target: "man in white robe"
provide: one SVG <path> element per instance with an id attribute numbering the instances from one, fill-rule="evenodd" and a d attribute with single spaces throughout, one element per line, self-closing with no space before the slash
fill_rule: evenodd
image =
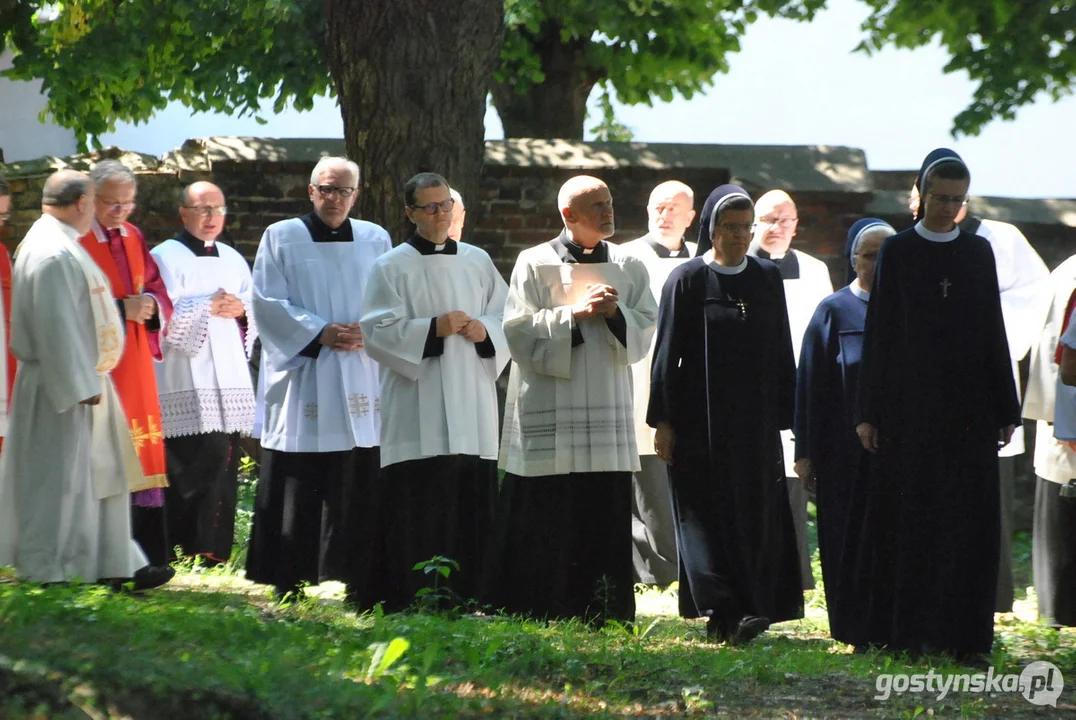
<path id="1" fill-rule="evenodd" d="M 443 176 L 422 172 L 405 183 L 406 214 L 416 228 L 411 238 L 376 260 L 367 285 L 361 324 L 368 354 L 380 364 L 383 416 L 381 430 L 380 546 L 384 552 L 385 584 L 378 597 L 386 611 L 403 610 L 415 600 L 416 593 L 431 582 L 430 575 L 412 568 L 436 555 L 456 561 L 450 575 L 438 582 L 451 606 L 479 597 L 479 583 L 496 499 L 499 416 L 496 381 L 510 358 L 501 324 L 508 288 L 486 251 L 454 240 L 448 237 L 455 201 Z"/>
<path id="2" fill-rule="evenodd" d="M 457 242 L 461 242 L 466 215 L 466 211 L 463 199 L 460 193 L 454 189 L 450 189 L 451 198 L 454 202 L 451 214 L 451 219 L 448 234 L 448 238 Z"/>
<path id="3" fill-rule="evenodd" d="M 156 587 L 171 578 L 170 568 L 148 568 L 147 559 L 132 538 L 128 484 L 141 476 L 141 467 L 109 372 L 120 360 L 124 341 L 123 324 L 112 298 L 108 280 L 78 242 L 93 220 L 94 189 L 87 175 L 64 169 L 49 177 L 43 191 L 43 214 L 22 241 L 16 258 L 12 315 L 12 349 L 20 364 L 15 386 L 10 430 L 0 463 L 0 565 L 13 565 L 23 580 L 43 583 L 135 579 L 136 588 Z"/>
<path id="4" fill-rule="evenodd" d="M 223 191 L 209 182 L 196 182 L 183 190 L 179 212 L 185 228 L 176 236 L 151 250 L 173 305 L 173 314 L 162 341 L 163 361 L 155 366 L 166 448 L 169 486 L 165 491 L 169 547 L 179 545 L 186 556 L 203 558 L 209 565 L 228 561 L 231 554 L 237 498 L 240 437 L 252 434 L 256 401 L 247 362 L 257 334 L 246 311 L 251 305 L 252 276 L 245 258 L 231 247 L 218 241 L 227 213 Z"/>
<path id="5" fill-rule="evenodd" d="M 356 198 L 360 172 L 352 161 L 324 157 L 314 168 L 308 190 L 314 211 L 302 217 L 275 223 L 265 230 L 254 264 L 253 310 L 263 348 L 260 370 L 264 384 L 264 424 L 261 437 L 263 455 L 247 564 L 247 579 L 275 586 L 278 597 L 298 594 L 301 584 L 337 579 L 361 590 L 368 567 L 371 518 L 376 509 L 370 498 L 377 482 L 379 463 L 380 396 L 377 363 L 367 355 L 359 325 L 367 280 L 375 259 L 392 248 L 388 232 L 375 224 L 348 218 Z"/>
<path id="6" fill-rule="evenodd" d="M 825 263 L 791 246 L 798 228 L 798 212 L 793 199 L 784 191 L 775 189 L 763 194 L 756 203 L 756 225 L 749 255 L 771 260 L 777 265 L 782 275 L 794 354 L 798 366 L 803 336 L 819 303 L 834 292 L 829 270 Z M 810 551 L 807 534 L 807 512 L 808 492 L 794 470 L 795 446 L 792 431 L 785 430 L 781 432 L 786 481 L 792 510 L 804 590 L 814 588 Z"/>
<path id="7" fill-rule="evenodd" d="M 961 229 L 984 238 L 990 243 L 995 258 L 1002 309 L 1014 380 L 1019 394 L 1020 388 L 1019 362 L 1025 358 L 1039 337 L 1043 324 L 1042 319 L 1050 302 L 1051 293 L 1049 269 L 1018 228 L 1008 223 L 979 218 L 969 213 L 966 203 L 957 216 L 957 222 Z M 1015 458 L 1025 452 L 1023 426 L 1017 426 L 1010 442 L 999 450 L 999 468 L 1001 499 L 1001 540 L 996 612 L 1012 612 L 1014 597 L 1012 562 L 1012 512 L 1015 488 Z M 920 199 L 918 191 L 913 185 L 909 198 L 909 208 L 914 218 L 917 212 Z"/>
<path id="8" fill-rule="evenodd" d="M 1023 417 L 1036 421 L 1034 464 L 1037 480 L 1034 517 L 1032 560 L 1039 618 L 1051 626 L 1076 626 L 1076 605 L 1072 601 L 1076 594 L 1076 547 L 1072 539 L 1076 533 L 1076 498 L 1062 496 L 1062 488 L 1076 479 L 1076 441 L 1058 439 L 1054 422 L 1066 411 L 1076 414 L 1076 388 L 1058 385 L 1058 367 L 1055 356 L 1070 297 L 1076 292 L 1076 256 L 1071 256 L 1050 274 L 1051 301 L 1038 341 L 1031 347 L 1030 372 L 1023 408 Z"/>
<path id="9" fill-rule="evenodd" d="M 667 466 L 654 452 L 654 431 L 645 423 L 649 400 L 651 365 L 653 350 L 653 345 L 645 358 L 632 365 L 635 424 L 641 469 L 633 477 L 632 532 L 635 581 L 665 587 L 678 579 L 675 531 Z M 695 217 L 693 190 L 683 182 L 665 181 L 654 188 L 648 200 L 648 234 L 623 245 L 622 250 L 643 262 L 649 272 L 651 296 L 659 303 L 663 287 L 672 270 L 695 255 L 696 243 L 685 241 L 685 233 Z"/>
<path id="10" fill-rule="evenodd" d="M 3 340 L 5 347 L 0 353 L 0 448 L 2 448 L 3 439 L 6 434 L 11 386 L 10 380 L 13 379 L 15 364 L 9 350 L 10 320 L 11 262 L 6 246 L 0 245 L 0 283 L 3 287 L 0 293 L 0 336 Z M 0 174 L 0 229 L 2 229 L 10 215 L 11 197 L 10 187 L 2 174 Z"/>
<path id="11" fill-rule="evenodd" d="M 575 176 L 562 186 L 557 200 L 565 227 L 560 236 L 520 254 L 512 274 L 503 327 L 513 359 L 499 462 L 505 472 L 493 546 L 501 555 L 491 560 L 492 606 L 533 616 L 633 621 L 634 611 L 631 554 L 631 473 L 640 470 L 635 433 L 630 365 L 644 358 L 650 348 L 657 311 L 644 264 L 604 240 L 614 233 L 612 198 L 608 187 L 595 177 Z"/>

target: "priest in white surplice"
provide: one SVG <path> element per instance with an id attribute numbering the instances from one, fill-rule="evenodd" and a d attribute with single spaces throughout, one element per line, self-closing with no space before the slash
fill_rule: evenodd
<path id="1" fill-rule="evenodd" d="M 11 347 L 20 364 L 14 391 L 11 422 L 0 464 L 0 565 L 13 565 L 22 579 L 43 583 L 135 578 L 137 588 L 153 587 L 167 581 L 172 575 L 147 566 L 147 559 L 132 539 L 128 484 L 142 473 L 125 417 L 109 373 L 123 355 L 124 329 L 106 277 L 77 242 L 93 220 L 94 190 L 87 175 L 62 169 L 48 178 L 43 191 L 43 213 L 19 246 L 14 272 Z"/>
<path id="2" fill-rule="evenodd" d="M 654 431 L 645 423 L 649 400 L 652 348 L 647 357 L 632 365 L 636 436 L 640 457 L 641 470 L 633 475 L 632 535 L 635 578 L 638 582 L 666 586 L 677 580 L 678 574 L 675 533 L 667 466 L 654 452 Z M 685 233 L 695 217 L 693 190 L 684 183 L 674 180 L 661 183 L 653 189 L 648 201 L 648 234 L 623 245 L 623 251 L 641 260 L 647 266 L 652 296 L 659 302 L 665 282 L 672 270 L 695 255 L 696 244 L 685 240 Z"/>
<path id="3" fill-rule="evenodd" d="M 782 276 L 794 355 L 798 364 L 804 334 L 819 303 L 834 292 L 827 264 L 791 246 L 798 228 L 798 210 L 793 200 L 785 191 L 776 189 L 763 194 L 755 205 L 757 221 L 749 255 L 768 259 L 777 264 Z M 804 589 L 810 589 L 814 586 L 807 532 L 807 491 L 794 470 L 795 447 L 792 432 L 784 429 L 781 433 L 786 482 L 792 509 Z"/>
<path id="4" fill-rule="evenodd" d="M 503 324 L 512 359 L 499 465 L 507 472 L 502 485 L 489 575 L 492 606 L 531 616 L 634 620 L 631 550 L 631 473 L 640 470 L 635 434 L 630 366 L 645 357 L 650 348 L 657 311 L 644 264 L 604 240 L 614 233 L 612 198 L 608 187 L 595 177 L 575 176 L 562 186 L 557 201 L 565 228 L 557 238 L 521 253 L 513 270 Z"/>
<path id="5" fill-rule="evenodd" d="M 179 544 L 185 556 L 200 557 L 209 565 L 228 561 L 232 550 L 238 483 L 239 437 L 252 434 L 256 401 L 247 362 L 257 334 L 246 310 L 251 306 L 252 276 L 246 260 L 231 247 L 218 241 L 227 213 L 223 191 L 209 182 L 197 182 L 183 190 L 179 211 L 185 228 L 178 236 L 155 247 L 152 252 L 173 305 L 173 314 L 162 342 L 163 361 L 155 366 L 167 458 L 168 486 L 165 491 L 169 548 Z"/>
<path id="6" fill-rule="evenodd" d="M 368 354 L 380 364 L 383 415 L 381 433 L 380 546 L 384 552 L 385 584 L 377 598 L 389 612 L 405 609 L 433 578 L 412 567 L 438 554 L 458 563 L 447 579 L 440 578 L 439 586 L 452 592 L 451 607 L 478 596 L 482 568 L 497 492 L 498 412 L 496 381 L 510 358 L 501 324 L 508 288 L 486 251 L 448 238 L 455 201 L 443 176 L 421 172 L 404 185 L 406 212 L 416 230 L 408 240 L 376 260 L 368 282 L 361 324 Z"/>
<path id="7" fill-rule="evenodd" d="M 301 584 L 336 579 L 362 590 L 369 558 L 371 520 L 376 505 L 369 501 L 379 473 L 380 398 L 377 363 L 366 354 L 358 322 L 363 314 L 362 298 L 373 262 L 392 247 L 387 231 L 375 224 L 348 218 L 359 184 L 359 167 L 343 158 L 323 158 L 314 168 L 308 190 L 315 211 L 302 217 L 275 223 L 265 231 L 254 264 L 253 308 L 263 349 L 260 371 L 264 378 L 264 422 L 261 438 L 263 455 L 247 564 L 247 579 L 275 586 L 278 597 L 298 592 Z"/>
<path id="8" fill-rule="evenodd" d="M 1014 380 L 1019 394 L 1021 385 L 1018 365 L 1038 340 L 1044 317 L 1051 298 L 1050 273 L 1045 263 L 1018 228 L 1011 224 L 977 217 L 969 212 L 966 203 L 958 213 L 956 221 L 962 230 L 980 236 L 989 242 L 995 258 L 1002 309 Z M 1009 444 L 999 450 L 999 483 L 1001 495 L 1001 539 L 996 612 L 1012 612 L 1014 596 L 1012 561 L 1012 520 L 1015 486 L 1016 457 L 1025 453 L 1024 428 L 1018 425 Z M 914 218 L 917 213 L 920 199 L 918 191 L 913 185 L 909 198 L 909 208 Z"/>

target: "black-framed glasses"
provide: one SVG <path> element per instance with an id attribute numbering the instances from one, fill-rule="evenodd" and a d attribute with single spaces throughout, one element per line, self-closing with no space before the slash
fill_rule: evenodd
<path id="1" fill-rule="evenodd" d="M 413 210 L 421 210 L 427 215 L 435 215 L 439 210 L 444 213 L 450 213 L 454 207 L 455 202 L 454 198 L 439 202 L 433 202 L 422 205 L 409 205 Z"/>
<path id="2" fill-rule="evenodd" d="M 758 225 L 769 226 L 777 225 L 778 226 L 785 229 L 793 227 L 798 221 L 798 217 L 794 217 L 792 218 L 775 218 L 771 219 L 761 218 L 758 221 Z"/>
<path id="3" fill-rule="evenodd" d="M 756 224 L 753 223 L 744 223 L 722 222 L 719 227 L 728 232 L 733 234 L 742 232 L 751 233 Z"/>
<path id="4" fill-rule="evenodd" d="M 224 217 L 228 215 L 228 208 L 225 206 L 182 206 L 185 208 L 193 211 L 200 216 L 204 218 L 208 218 L 215 215 L 217 216 Z"/>
<path id="5" fill-rule="evenodd" d="M 941 204 L 957 204 L 961 206 L 967 205 L 968 200 L 966 196 L 954 196 L 929 194 L 929 197 L 933 202 Z"/>
<path id="6" fill-rule="evenodd" d="M 340 196 L 342 198 L 348 198 L 355 192 L 356 188 L 352 186 L 315 185 L 315 187 L 323 197 L 330 197 L 335 194 Z"/>

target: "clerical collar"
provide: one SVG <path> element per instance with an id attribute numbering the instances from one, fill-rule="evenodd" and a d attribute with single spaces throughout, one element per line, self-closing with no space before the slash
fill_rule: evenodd
<path id="1" fill-rule="evenodd" d="M 868 302 L 871 294 L 861 286 L 858 279 L 852 281 L 848 287 L 854 296 L 865 302 Z"/>
<path id="2" fill-rule="evenodd" d="M 658 240 L 649 234 L 643 237 L 658 257 L 664 259 L 673 258 L 677 259 L 690 257 L 690 253 L 686 242 L 681 237 L 681 247 L 676 251 L 672 251 Z"/>
<path id="3" fill-rule="evenodd" d="M 207 243 L 197 238 L 184 229 L 177 235 L 175 239 L 191 251 L 195 256 L 202 257 L 219 257 L 219 253 L 215 241 Z"/>
<path id="4" fill-rule="evenodd" d="M 567 237 L 567 231 L 563 230 L 558 237 L 549 242 L 563 262 L 587 264 L 608 262 L 608 243 L 601 241 L 593 248 L 585 248 Z"/>
<path id="5" fill-rule="evenodd" d="M 350 219 L 346 219 L 339 228 L 334 229 L 329 227 L 316 213 L 312 212 L 300 218 L 308 230 L 314 242 L 353 242 L 352 227 Z"/>
<path id="6" fill-rule="evenodd" d="M 950 231 L 943 233 L 934 232 L 925 227 L 921 219 L 914 227 L 917 234 L 929 241 L 939 243 L 950 242 L 958 237 L 961 232 L 959 227 L 955 227 Z"/>
<path id="7" fill-rule="evenodd" d="M 712 253 L 707 253 L 705 260 L 710 267 L 718 273 L 724 275 L 735 275 L 744 271 L 749 263 L 746 255 L 738 265 L 734 266 L 727 266 L 719 264 Z"/>
<path id="8" fill-rule="evenodd" d="M 754 253 L 757 257 L 769 260 L 777 265 L 783 280 L 791 280 L 800 278 L 800 268 L 797 255 L 794 250 L 790 249 L 782 256 L 776 258 L 759 246 Z"/>
<path id="9" fill-rule="evenodd" d="M 448 239 L 442 244 L 438 245 L 427 239 L 415 232 L 407 241 L 407 244 L 411 246 L 423 256 L 432 255 L 458 255 L 458 244 L 456 240 Z"/>
<path id="10" fill-rule="evenodd" d="M 95 218 L 91 224 L 91 229 L 100 244 L 109 241 L 109 229 L 104 228 Z M 111 230 L 118 232 L 121 237 L 127 237 L 128 233 L 126 223 L 122 223 L 120 227 Z"/>

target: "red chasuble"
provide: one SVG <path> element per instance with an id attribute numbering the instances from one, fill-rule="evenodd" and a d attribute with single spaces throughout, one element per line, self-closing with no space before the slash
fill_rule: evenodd
<path id="1" fill-rule="evenodd" d="M 144 476 L 140 486 L 130 488 L 131 492 L 167 486 L 165 455 L 154 366 L 154 360 L 161 360 L 159 331 L 148 329 L 145 324 L 127 320 L 125 324 L 126 336 L 123 356 L 111 375 L 125 410 Z M 150 294 L 158 304 L 158 320 L 163 324 L 170 318 L 172 308 L 157 266 L 149 252 L 142 234 L 134 225 L 125 222 L 122 229 L 106 231 L 95 222 L 93 228 L 80 241 L 109 279 L 115 299 L 122 299 L 132 295 Z"/>
<path id="2" fill-rule="evenodd" d="M 0 380 L 7 382 L 7 395 L 9 406 L 16 372 L 16 360 L 10 350 L 10 333 L 12 277 L 12 265 L 10 257 L 5 247 L 0 244 L 0 291 L 2 295 L 4 318 L 3 318 L 5 333 L 3 340 L 5 350 L 7 354 L 7 377 Z M 2 450 L 3 438 L 0 438 L 0 448 Z"/>

